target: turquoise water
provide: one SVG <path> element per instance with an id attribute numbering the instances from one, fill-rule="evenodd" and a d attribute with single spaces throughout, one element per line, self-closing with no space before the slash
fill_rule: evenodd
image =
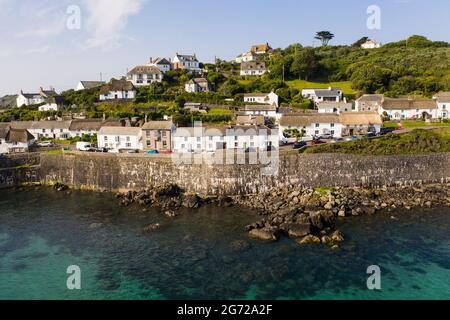
<path id="1" fill-rule="evenodd" d="M 275 243 L 265 243 L 249 239 L 243 230 L 244 226 L 259 218 L 250 210 L 209 207 L 194 211 L 187 211 L 173 221 L 154 210 L 143 211 L 138 205 L 122 209 L 111 195 L 75 192 L 68 195 L 43 189 L 23 191 L 2 190 L 0 196 L 0 299 L 448 299 L 450 295 L 450 208 L 387 213 L 369 217 L 350 218 L 339 224 L 347 239 L 339 251 L 333 252 L 325 246 L 299 246 L 294 241 L 284 238 Z M 380 265 L 382 274 L 380 291 L 369 291 L 366 286 L 366 268 L 371 265 Z M 68 291 L 66 268 L 75 264 L 81 268 L 81 290 Z M 149 235 L 141 234 L 142 228 L 151 223 L 161 223 L 162 229 Z"/>

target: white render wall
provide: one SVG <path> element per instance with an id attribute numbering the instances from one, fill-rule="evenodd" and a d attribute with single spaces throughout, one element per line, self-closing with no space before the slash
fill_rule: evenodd
<path id="1" fill-rule="evenodd" d="M 439 118 L 446 119 L 450 118 L 450 103 L 437 102 L 438 106 L 437 117 Z"/>
<path id="2" fill-rule="evenodd" d="M 46 103 L 38 108 L 40 112 L 41 111 L 58 111 L 62 108 L 55 103 L 50 103 L 52 104 Z"/>
<path id="3" fill-rule="evenodd" d="M 108 100 L 123 99 L 134 99 L 136 95 L 136 92 L 134 91 L 112 91 L 107 95 L 100 94 L 99 100 L 102 101 Z"/>
<path id="4" fill-rule="evenodd" d="M 103 148 L 107 148 L 117 150 L 143 150 L 142 139 L 142 131 L 139 135 L 115 134 L 99 134 L 97 139 L 98 143 L 98 147 Z"/>
<path id="5" fill-rule="evenodd" d="M 423 113 L 425 112 L 430 115 L 431 115 L 432 118 L 438 118 L 438 109 L 409 109 L 401 110 L 403 109 L 394 110 L 396 109 L 390 110 L 386 110 L 381 107 L 380 107 L 378 111 L 380 115 L 383 115 L 385 111 L 391 119 L 399 120 L 404 119 L 422 118 Z"/>
<path id="6" fill-rule="evenodd" d="M 163 74 L 142 74 L 140 78 L 138 74 L 133 74 L 128 77 L 128 80 L 132 82 L 134 86 L 147 86 L 155 82 L 161 82 L 163 78 Z"/>
<path id="7" fill-rule="evenodd" d="M 273 92 L 272 92 L 265 96 L 257 95 L 253 96 L 249 95 L 245 97 L 244 95 L 244 102 L 251 103 L 268 104 L 270 105 L 275 104 L 278 108 L 279 104 L 279 96 Z"/>
<path id="8" fill-rule="evenodd" d="M 306 126 L 280 126 L 279 133 L 280 140 L 282 138 L 285 130 L 293 130 L 297 129 L 300 132 L 305 131 L 305 137 L 311 137 L 316 136 L 324 134 L 331 134 L 335 137 L 342 137 L 342 129 L 343 127 L 341 123 L 313 123 Z"/>

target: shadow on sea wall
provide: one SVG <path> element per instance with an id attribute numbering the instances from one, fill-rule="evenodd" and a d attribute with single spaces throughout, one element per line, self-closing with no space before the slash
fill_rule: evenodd
<path id="1" fill-rule="evenodd" d="M 417 155 L 379 156 L 373 157 L 336 154 L 290 155 L 280 157 L 278 165 L 278 175 L 263 175 L 261 165 L 177 165 L 169 159 L 160 159 L 131 155 L 89 154 L 41 154 L 38 181 L 46 184 L 60 182 L 75 188 L 103 191 L 116 191 L 139 190 L 175 183 L 189 193 L 204 195 L 235 195 L 259 193 L 291 185 L 310 187 L 377 187 L 426 183 L 441 183 L 450 181 L 450 153 Z M 26 182 L 30 182 L 30 176 Z"/>

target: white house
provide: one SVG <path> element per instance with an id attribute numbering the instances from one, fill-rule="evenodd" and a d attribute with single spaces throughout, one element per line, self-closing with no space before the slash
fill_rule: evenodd
<path id="1" fill-rule="evenodd" d="M 80 91 L 87 90 L 99 87 L 105 84 L 105 82 L 101 81 L 80 81 L 77 85 L 75 91 Z"/>
<path id="2" fill-rule="evenodd" d="M 320 102 L 318 103 L 317 104 L 317 109 L 319 113 L 335 113 L 339 114 L 342 112 L 349 112 L 356 111 L 356 109 L 353 105 L 352 103 L 342 102 Z"/>
<path id="3" fill-rule="evenodd" d="M 64 102 L 64 98 L 61 96 L 50 96 L 46 101 L 44 105 L 39 106 L 38 110 L 41 111 L 58 111 L 62 109 L 63 107 Z"/>
<path id="4" fill-rule="evenodd" d="M 35 140 L 33 136 L 25 129 L 19 129 L 11 128 L 10 123 L 0 123 L 0 154 L 17 153 L 21 153 L 28 152 L 30 147 L 34 144 Z"/>
<path id="5" fill-rule="evenodd" d="M 37 93 L 25 93 L 21 90 L 16 99 L 17 107 L 27 106 L 41 104 L 46 102 L 48 98 L 57 95 L 57 94 L 54 89 L 49 90 L 45 90 L 41 87 L 39 92 Z"/>
<path id="6" fill-rule="evenodd" d="M 362 47 L 360 48 L 367 49 L 372 49 L 379 48 L 383 45 L 381 43 L 374 40 L 368 40 L 360 46 Z"/>
<path id="7" fill-rule="evenodd" d="M 249 105 L 245 106 L 244 111 L 245 115 L 262 115 L 268 118 L 275 118 L 277 113 L 277 106 L 274 104 L 271 105 L 265 104 L 261 105 Z"/>
<path id="8" fill-rule="evenodd" d="M 188 153 L 215 152 L 219 150 L 236 149 L 245 150 L 249 148 L 262 150 L 266 150 L 269 147 L 278 148 L 279 144 L 277 132 L 263 126 L 215 126 L 213 127 L 192 127 L 186 128 L 182 127 L 177 129 L 173 137 L 174 152 L 183 153 Z"/>
<path id="9" fill-rule="evenodd" d="M 274 105 L 279 106 L 279 96 L 272 91 L 273 92 L 267 93 L 255 93 L 245 94 L 244 97 L 244 102 L 249 103 L 253 103 Z"/>
<path id="10" fill-rule="evenodd" d="M 112 127 L 104 126 L 99 129 L 97 137 L 98 145 L 101 148 L 105 148 L 119 151 L 124 150 L 143 150 L 142 135 L 142 129 L 137 127 Z"/>
<path id="11" fill-rule="evenodd" d="M 160 58 L 158 57 L 156 58 L 150 58 L 149 66 L 153 66 L 158 68 L 158 69 L 164 73 L 165 73 L 171 70 L 171 65 L 170 61 L 164 58 Z"/>
<path id="12" fill-rule="evenodd" d="M 196 78 L 191 80 L 185 84 L 185 91 L 189 93 L 193 93 L 210 92 L 211 90 L 210 84 L 208 80 L 204 78 Z"/>
<path id="13" fill-rule="evenodd" d="M 155 82 L 161 82 L 163 79 L 163 72 L 158 68 L 154 66 L 148 66 L 137 66 L 127 73 L 127 80 L 131 81 L 132 84 L 137 87 L 140 86 L 147 86 Z"/>
<path id="14" fill-rule="evenodd" d="M 254 61 L 258 60 L 257 59 L 257 54 L 252 52 L 246 52 L 244 53 L 243 53 L 237 57 L 236 56 L 235 62 L 238 63 Z"/>
<path id="15" fill-rule="evenodd" d="M 44 138 L 47 138 L 61 140 L 69 139 L 71 137 L 70 130 L 70 126 L 72 121 L 35 121 L 29 126 L 28 131 L 33 135 L 36 140 L 40 140 Z"/>
<path id="16" fill-rule="evenodd" d="M 176 54 L 172 62 L 172 68 L 175 70 L 187 70 L 195 72 L 201 72 L 200 63 L 195 54 L 193 55 L 183 55 L 176 53 Z"/>
<path id="17" fill-rule="evenodd" d="M 401 99 L 389 98 L 385 97 L 382 102 L 381 108 L 379 108 L 378 113 L 381 115 L 387 116 L 392 119 L 397 120 L 408 119 L 431 118 L 438 118 L 438 108 L 437 101 L 432 99 Z"/>
<path id="18" fill-rule="evenodd" d="M 245 62 L 241 63 L 241 67 L 240 74 L 242 76 L 260 76 L 266 73 L 266 69 L 265 62 L 253 61 L 249 61 L 251 62 Z"/>
<path id="19" fill-rule="evenodd" d="M 134 99 L 136 96 L 136 90 L 135 86 L 131 82 L 124 80 L 120 80 L 112 79 L 109 84 L 105 85 L 101 88 L 100 92 L 99 101 L 112 100 L 119 100 Z"/>
<path id="20" fill-rule="evenodd" d="M 311 100 L 315 103 L 324 102 L 324 101 L 331 102 L 339 102 L 343 100 L 343 91 L 339 88 L 334 88 L 330 87 L 326 89 L 317 89 L 313 88 L 309 89 L 303 89 L 302 91 L 302 95 L 303 97 Z"/>
<path id="21" fill-rule="evenodd" d="M 437 103 L 438 110 L 437 111 L 437 117 L 442 119 L 446 119 L 450 118 L 450 92 L 440 92 L 434 96 L 433 99 L 435 99 Z"/>
<path id="22" fill-rule="evenodd" d="M 121 121 L 113 119 L 104 120 L 102 119 L 79 119 L 75 120 L 72 120 L 69 127 L 70 137 L 74 138 L 75 137 L 81 137 L 84 135 L 93 136 L 98 133 L 98 132 L 102 126 L 109 126 L 107 127 L 116 126 L 122 126 Z"/>
<path id="23" fill-rule="evenodd" d="M 341 126 L 339 115 L 335 114 L 284 114 L 280 120 L 279 130 L 280 140 L 283 138 L 285 131 L 296 130 L 300 133 L 304 133 L 304 136 L 311 137 L 327 134 L 331 134 L 335 137 L 341 137 L 342 131 L 342 124 Z"/>
<path id="24" fill-rule="evenodd" d="M 381 107 L 382 107 L 382 103 L 384 99 L 384 95 L 382 94 L 365 94 L 356 100 L 355 105 L 357 111 L 362 112 L 378 112 Z"/>

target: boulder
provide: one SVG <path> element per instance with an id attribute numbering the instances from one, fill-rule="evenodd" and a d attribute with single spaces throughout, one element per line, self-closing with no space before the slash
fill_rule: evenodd
<path id="1" fill-rule="evenodd" d="M 308 223 L 298 223 L 296 224 L 292 224 L 288 226 L 286 226 L 286 228 L 288 232 L 289 237 L 294 238 L 300 238 L 309 235 L 311 232 L 311 225 Z"/>
<path id="2" fill-rule="evenodd" d="M 144 227 L 142 231 L 145 233 L 149 233 L 159 230 L 161 227 L 162 226 L 158 223 L 154 224 L 151 224 L 145 227 Z"/>
<path id="3" fill-rule="evenodd" d="M 260 229 L 252 229 L 249 233 L 249 234 L 251 237 L 265 241 L 276 241 L 278 238 L 276 234 L 273 229 L 267 228 L 262 228 Z"/>
<path id="4" fill-rule="evenodd" d="M 335 242 L 342 242 L 344 241 L 344 237 L 342 233 L 341 232 L 337 230 L 338 231 L 333 232 L 333 234 L 331 236 L 332 241 Z"/>
<path id="5" fill-rule="evenodd" d="M 311 235 L 308 235 L 302 238 L 297 240 L 297 241 L 300 245 L 311 244 L 319 244 L 321 243 L 321 239 L 319 237 Z"/>

